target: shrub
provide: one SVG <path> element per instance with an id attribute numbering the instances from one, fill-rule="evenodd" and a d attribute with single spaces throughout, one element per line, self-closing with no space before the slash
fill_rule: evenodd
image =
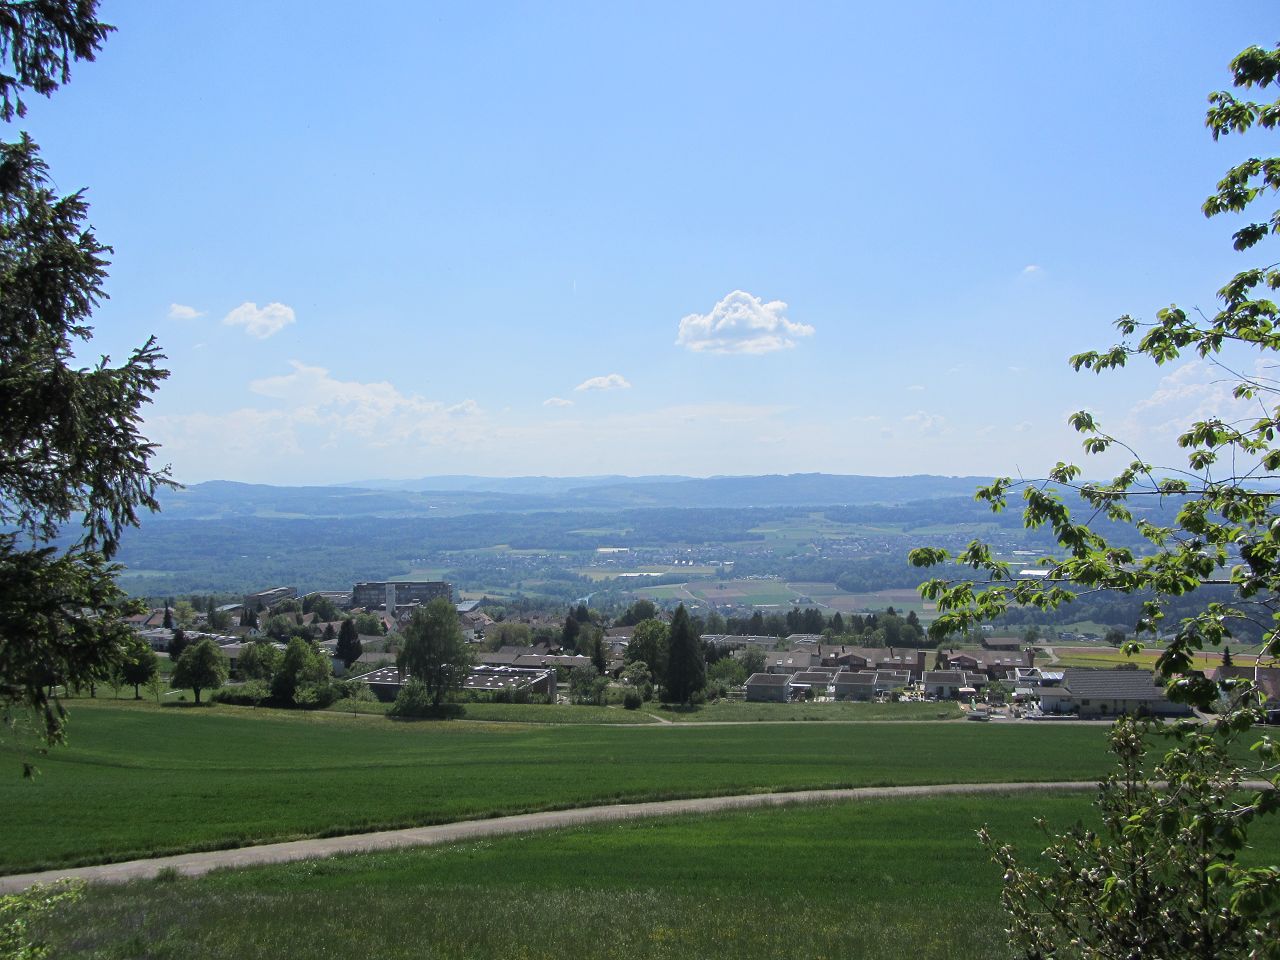
<path id="1" fill-rule="evenodd" d="M 640 692 L 634 689 L 630 689 L 625 692 L 623 702 L 624 707 L 629 710 L 634 710 L 639 709 L 643 702 L 643 698 Z"/>
<path id="2" fill-rule="evenodd" d="M 222 688 L 215 692 L 212 697 L 215 702 L 235 705 L 256 706 L 270 698 L 270 688 L 263 680 L 252 680 L 238 686 Z"/>
<path id="3" fill-rule="evenodd" d="M 402 685 L 392 706 L 388 712 L 390 716 L 398 718 L 438 718 L 442 719 L 461 716 L 465 711 L 460 704 L 444 703 L 437 706 L 434 702 L 432 692 L 425 683 L 412 677 L 408 682 Z"/>
<path id="4" fill-rule="evenodd" d="M 83 881 L 63 881 L 52 885 L 36 885 L 25 891 L 0 897 L 0 958 L 16 958 L 20 960 L 35 960 L 49 956 L 49 947 L 35 938 L 32 929 L 62 905 L 78 900 L 82 896 Z"/>

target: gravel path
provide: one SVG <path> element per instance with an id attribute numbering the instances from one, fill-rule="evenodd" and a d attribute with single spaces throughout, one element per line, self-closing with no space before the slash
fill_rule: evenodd
<path id="1" fill-rule="evenodd" d="M 986 783 L 858 788 L 753 794 L 642 803 L 614 804 L 387 831 L 257 845 L 235 849 L 203 852 L 0 877 L 0 894 L 22 890 L 32 885 L 75 877 L 92 882 L 117 883 L 154 876 L 162 870 L 171 869 L 192 877 L 217 869 L 276 863 L 341 854 L 437 844 L 474 838 L 649 817 L 807 803 L 921 796 L 1095 789 L 1096 781 L 1055 782 Z"/>

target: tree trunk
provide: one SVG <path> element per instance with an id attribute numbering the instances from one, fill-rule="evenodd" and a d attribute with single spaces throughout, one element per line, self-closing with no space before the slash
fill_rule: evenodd
<path id="1" fill-rule="evenodd" d="M 193 688 L 193 692 L 195 697 L 195 702 L 197 706 L 201 703 L 200 696 L 200 688 Z"/>

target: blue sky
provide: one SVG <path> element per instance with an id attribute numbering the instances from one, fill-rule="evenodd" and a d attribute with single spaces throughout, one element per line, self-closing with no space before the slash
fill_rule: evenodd
<path id="1" fill-rule="evenodd" d="M 1202 218 L 1199 205 L 1230 162 L 1274 148 L 1260 135 L 1214 143 L 1202 126 L 1206 93 L 1226 86 L 1229 58 L 1248 44 L 1273 42 L 1266 3 L 570 4 L 380 2 L 359 7 L 323 1 L 137 3 L 103 0 L 102 16 L 120 29 L 52 100 L 36 99 L 22 124 L 43 147 L 60 190 L 88 187 L 94 226 L 116 252 L 92 350 L 118 356 L 154 332 L 173 372 L 147 413 L 147 430 L 179 479 L 309 483 L 436 474 L 1040 473 L 1080 449 L 1064 417 L 1086 406 L 1151 459 L 1172 462 L 1176 424 L 1224 402 L 1213 373 L 1199 363 L 1098 377 L 1070 372 L 1068 354 L 1112 343 L 1111 321 L 1124 312 L 1148 318 L 1169 302 L 1212 308 L 1217 287 L 1250 262 L 1230 250 L 1230 222 Z"/>

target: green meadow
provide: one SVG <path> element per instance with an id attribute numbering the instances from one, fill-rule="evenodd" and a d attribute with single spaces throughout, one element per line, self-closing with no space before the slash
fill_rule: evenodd
<path id="1" fill-rule="evenodd" d="M 884 703 L 840 701 L 833 702 L 780 703 L 719 700 L 690 708 L 647 705 L 648 711 L 655 716 L 674 722 L 801 722 L 844 721 L 897 722 L 959 720 L 963 714 L 958 704 L 953 702 L 918 702 Z"/>
<path id="2" fill-rule="evenodd" d="M 330 835 L 593 804 L 765 791 L 881 785 L 1098 778 L 1108 767 L 1102 727 L 924 723 L 553 725 L 477 722 L 396 722 L 375 716 L 281 712 L 219 706 L 204 709 L 80 701 L 73 705 L 69 744 L 39 760 L 41 775 L 32 782 L 12 777 L 0 777 L 0 803 L 7 812 L 0 830 L 0 873 L 311 836 Z"/>
<path id="3" fill-rule="evenodd" d="M 1032 820 L 1042 816 L 1054 830 L 1093 819 L 1091 790 L 1056 794 L 894 799 L 647 820 L 470 841 L 441 846 L 220 872 L 197 879 L 169 879 L 89 888 L 83 901 L 60 915 L 48 930 L 56 955 L 121 960 L 133 957 L 330 960 L 359 956 L 396 958 L 738 958 L 911 957 L 915 960 L 957 960 L 1009 957 L 998 900 L 1001 878 L 974 836 L 982 824 L 1032 858 L 1045 845 Z M 1269 823 L 1252 835 L 1257 848 L 1245 856 L 1256 862 L 1275 862 L 1280 833 Z"/>

